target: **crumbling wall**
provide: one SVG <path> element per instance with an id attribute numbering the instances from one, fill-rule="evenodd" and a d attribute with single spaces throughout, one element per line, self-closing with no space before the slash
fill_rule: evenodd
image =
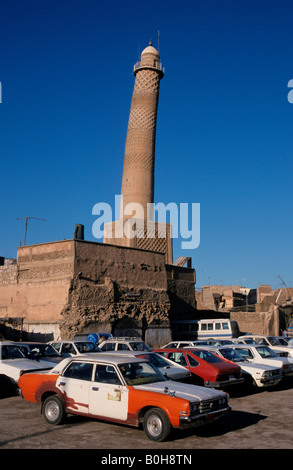
<path id="1" fill-rule="evenodd" d="M 81 279 L 77 276 L 72 281 L 69 291 L 68 302 L 61 313 L 60 329 L 62 338 L 73 338 L 75 334 L 81 333 L 100 332 L 131 336 L 138 335 L 144 337 L 148 328 L 154 323 L 164 326 L 169 325 L 168 314 L 170 306 L 167 293 L 163 291 L 159 292 L 151 289 L 147 289 L 140 293 L 138 298 L 133 290 L 132 297 L 127 297 L 116 283 L 109 278 L 105 278 L 103 284 L 98 284 L 88 280 Z"/>

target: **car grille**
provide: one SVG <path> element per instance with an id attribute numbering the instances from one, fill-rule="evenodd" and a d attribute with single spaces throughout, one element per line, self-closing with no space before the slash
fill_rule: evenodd
<path id="1" fill-rule="evenodd" d="M 227 402 L 223 400 L 217 399 L 215 400 L 206 400 L 201 402 L 199 408 L 199 412 L 202 413 L 207 413 L 219 410 L 224 408 L 227 406 Z"/>
<path id="2" fill-rule="evenodd" d="M 280 375 L 282 373 L 281 369 L 276 369 L 272 370 L 272 376 Z"/>

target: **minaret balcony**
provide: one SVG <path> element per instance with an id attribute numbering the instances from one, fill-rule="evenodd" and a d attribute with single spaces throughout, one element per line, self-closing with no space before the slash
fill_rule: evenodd
<path id="1" fill-rule="evenodd" d="M 133 70 L 134 74 L 136 74 L 138 70 L 143 69 L 149 69 L 161 72 L 162 76 L 163 76 L 165 72 L 165 68 L 162 63 L 163 62 L 154 61 L 154 63 L 153 64 L 149 63 L 145 63 L 145 61 L 139 61 L 134 65 Z"/>

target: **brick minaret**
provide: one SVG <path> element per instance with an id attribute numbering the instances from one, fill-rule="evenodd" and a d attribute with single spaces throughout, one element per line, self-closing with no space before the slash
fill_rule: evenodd
<path id="1" fill-rule="evenodd" d="M 131 104 L 125 149 L 121 194 L 123 197 L 123 203 L 120 216 L 121 219 L 129 217 L 124 215 L 124 207 L 128 204 L 137 203 L 141 204 L 144 213 L 136 213 L 136 217 L 143 219 L 147 218 L 147 203 L 154 203 L 154 171 L 156 128 L 160 81 L 164 75 L 164 70 L 161 63 L 159 54 L 155 48 L 151 44 L 144 49 L 141 55 L 141 60 L 134 65 L 135 84 Z"/>
<path id="2" fill-rule="evenodd" d="M 172 263 L 172 254 L 171 229 L 169 224 L 152 222 L 152 214 L 147 213 L 147 205 L 154 202 L 154 169 L 157 114 L 160 82 L 164 75 L 164 71 L 158 51 L 150 44 L 142 52 L 140 61 L 135 64 L 134 69 L 135 81 L 131 104 L 127 133 L 125 149 L 121 193 L 120 220 L 113 223 L 105 224 L 104 233 L 104 243 L 135 247 L 165 253 L 167 263 Z M 126 223 L 132 216 L 132 226 Z M 129 236 L 132 232 L 135 225 L 135 236 Z"/>

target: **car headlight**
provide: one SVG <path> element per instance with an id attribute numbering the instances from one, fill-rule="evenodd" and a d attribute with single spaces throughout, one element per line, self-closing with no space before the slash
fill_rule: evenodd
<path id="1" fill-rule="evenodd" d="M 199 414 L 199 404 L 197 403 L 191 403 L 190 406 L 190 414 L 192 415 Z"/>
<path id="2" fill-rule="evenodd" d="M 263 375 L 265 377 L 271 377 L 272 375 L 272 371 L 265 371 Z"/>
<path id="3" fill-rule="evenodd" d="M 228 398 L 226 397 L 224 397 L 219 400 L 219 405 L 221 406 L 225 406 L 227 404 L 228 400 Z"/>

